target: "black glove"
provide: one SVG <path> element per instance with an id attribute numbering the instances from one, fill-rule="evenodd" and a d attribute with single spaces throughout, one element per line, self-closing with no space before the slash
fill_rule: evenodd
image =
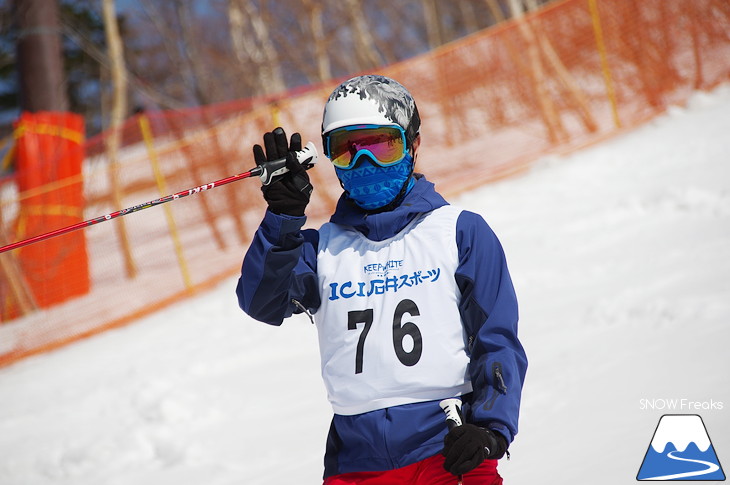
<path id="1" fill-rule="evenodd" d="M 507 447 L 506 441 L 501 434 L 472 424 L 466 424 L 452 428 L 444 439 L 444 448 L 442 453 L 445 457 L 444 468 L 454 475 L 462 475 L 476 468 L 486 459 L 499 459 L 505 454 Z"/>
<path id="2" fill-rule="evenodd" d="M 273 132 L 268 132 L 263 135 L 265 149 L 265 153 L 261 146 L 257 144 L 253 147 L 254 159 L 257 165 L 270 161 L 286 158 L 286 166 L 290 171 L 276 178 L 269 185 L 262 185 L 263 196 L 272 212 L 294 216 L 304 216 L 304 210 L 309 201 L 313 188 L 305 169 L 297 160 L 294 152 L 302 150 L 301 137 L 299 133 L 292 134 L 289 144 L 285 133 L 281 127 L 277 127 Z"/>

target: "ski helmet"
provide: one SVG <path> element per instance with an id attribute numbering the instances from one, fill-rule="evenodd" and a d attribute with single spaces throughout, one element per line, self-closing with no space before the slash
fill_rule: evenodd
<path id="1" fill-rule="evenodd" d="M 348 80 L 339 85 L 331 94 L 325 106 L 322 127 L 322 133 L 323 137 L 332 130 L 346 126 L 362 124 L 397 125 L 405 130 L 407 147 L 410 148 L 419 133 L 420 125 L 420 117 L 414 99 L 404 86 L 392 79 L 381 75 L 362 75 Z"/>

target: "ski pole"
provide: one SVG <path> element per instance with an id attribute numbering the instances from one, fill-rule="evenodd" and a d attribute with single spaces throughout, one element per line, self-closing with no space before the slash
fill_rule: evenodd
<path id="1" fill-rule="evenodd" d="M 246 172 L 182 191 L 101 216 L 61 228 L 23 240 L 0 247 L 0 253 L 16 249 L 57 236 L 136 212 L 208 190 L 240 180 L 256 176 L 260 178 L 264 186 L 270 184 L 274 178 L 289 171 L 286 165 L 286 158 L 268 161 Z M 316 164 L 318 155 L 314 142 L 310 142 L 301 150 L 296 152 L 297 160 L 305 169 L 309 169 Z"/>
<path id="2" fill-rule="evenodd" d="M 440 406 L 446 415 L 446 423 L 449 430 L 462 425 L 461 409 L 462 401 L 457 398 L 448 398 L 450 399 L 445 399 L 440 402 Z M 458 475 L 458 480 L 457 485 L 462 485 L 463 481 L 462 475 Z"/>

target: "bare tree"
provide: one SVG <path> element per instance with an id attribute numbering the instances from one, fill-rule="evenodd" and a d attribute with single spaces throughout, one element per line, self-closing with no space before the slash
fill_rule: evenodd
<path id="1" fill-rule="evenodd" d="M 251 76 L 251 70 L 243 68 L 250 62 L 249 53 L 248 40 L 246 34 L 246 20 L 239 1 L 237 0 L 227 0 L 229 25 L 228 28 L 231 40 L 232 49 L 240 74 L 240 82 L 246 85 L 249 91 L 253 91 L 255 84 L 255 76 Z"/>
<path id="2" fill-rule="evenodd" d="M 425 24 L 427 32 L 429 47 L 433 49 L 443 44 L 444 43 L 441 31 L 441 27 L 440 18 L 438 10 L 438 2 L 435 0 L 421 0 Z"/>
<path id="3" fill-rule="evenodd" d="M 193 0 L 169 0 L 163 1 L 139 0 L 146 17 L 158 35 L 159 42 L 166 59 L 163 65 L 163 71 L 157 74 L 166 76 L 169 90 L 189 104 L 207 104 L 221 100 L 221 91 L 227 92 L 217 80 L 222 76 L 219 70 L 211 68 L 208 43 L 203 35 L 208 24 L 205 19 L 199 18 L 192 12 Z M 216 45 L 217 50 L 222 49 Z"/>
<path id="4" fill-rule="evenodd" d="M 354 52 L 359 62 L 361 68 L 367 69 L 371 69 L 382 64 L 382 60 L 375 45 L 371 31 L 368 25 L 361 0 L 345 0 L 344 5 L 350 17 L 353 30 Z"/>
<path id="5" fill-rule="evenodd" d="M 141 8 L 126 10 L 125 37 L 130 86 L 135 95 L 162 107 L 175 107 L 209 104 L 225 100 L 272 94 L 305 83 L 317 83 L 352 73 L 375 69 L 424 52 L 494 22 L 484 2 L 503 5 L 507 0 L 453 0 L 450 5 L 434 0 L 220 0 L 207 3 L 203 11 L 198 8 L 197 0 L 137 0 Z"/>
<path id="6" fill-rule="evenodd" d="M 321 1 L 313 0 L 303 0 L 303 3 L 308 13 L 309 19 L 309 26 L 312 36 L 312 44 L 314 48 L 313 54 L 317 69 L 317 76 L 316 81 L 323 82 L 332 78 L 331 62 L 327 53 L 328 41 L 324 28 L 323 15 L 324 6 Z"/>
<path id="7" fill-rule="evenodd" d="M 127 113 L 127 89 L 124 62 L 123 47 L 118 27 L 114 0 L 103 0 L 102 8 L 110 66 L 110 71 L 112 83 L 112 103 L 110 115 L 110 134 L 106 137 L 107 151 L 110 162 L 109 171 L 111 179 L 113 204 L 117 207 L 123 207 L 121 186 L 118 176 L 117 164 L 121 135 L 121 128 Z M 124 221 L 119 221 L 116 225 L 119 238 L 123 249 L 126 273 L 129 278 L 135 277 L 137 273 L 137 268 L 133 258 L 127 230 Z"/>
<path id="8" fill-rule="evenodd" d="M 258 4 L 250 0 L 228 0 L 229 26 L 231 40 L 240 71 L 255 71 L 257 80 L 254 91 L 257 94 L 270 94 L 282 91 L 286 89 L 281 67 L 281 60 L 278 55 L 270 30 L 270 23 L 267 17 L 266 7 L 268 2 L 263 1 Z"/>
<path id="9" fill-rule="evenodd" d="M 191 6 L 188 0 L 174 0 L 174 8 L 180 30 L 180 47 L 179 51 L 184 59 L 189 71 L 188 81 L 197 102 L 201 104 L 209 104 L 214 100 L 210 94 L 214 92 L 210 82 L 211 75 L 205 67 L 199 47 L 199 42 L 197 33 L 194 28 L 193 16 L 190 10 Z"/>
<path id="10" fill-rule="evenodd" d="M 158 34 L 163 49 L 166 55 L 168 66 L 168 83 L 173 77 L 175 81 L 182 80 L 183 85 L 189 89 L 189 82 L 185 81 L 186 77 L 184 73 L 189 71 L 186 67 L 179 51 L 178 43 L 180 36 L 175 24 L 164 19 L 176 18 L 176 14 L 169 9 L 169 5 L 164 2 L 153 2 L 150 0 L 141 0 L 141 5 L 146 17 L 150 22 Z M 172 88 L 168 87 L 168 90 L 173 92 L 176 97 L 185 98 L 185 95 L 179 87 Z"/>
<path id="11" fill-rule="evenodd" d="M 464 25 L 466 29 L 466 32 L 471 33 L 479 30 L 479 26 L 478 17 L 475 9 L 475 5 L 471 1 L 467 0 L 458 0 L 458 6 Z"/>
<path id="12" fill-rule="evenodd" d="M 567 136 L 554 103 L 547 89 L 545 70 L 540 54 L 540 48 L 533 30 L 525 18 L 525 8 L 521 0 L 510 0 L 509 5 L 512 17 L 516 20 L 519 30 L 526 43 L 532 82 L 537 98 L 539 112 L 548 133 L 548 137 L 551 143 L 556 143 Z"/>

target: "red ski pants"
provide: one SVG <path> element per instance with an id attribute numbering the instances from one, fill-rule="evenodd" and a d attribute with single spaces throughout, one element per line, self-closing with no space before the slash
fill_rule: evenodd
<path id="1" fill-rule="evenodd" d="M 444 457 L 439 454 L 408 466 L 392 470 L 373 472 L 358 472 L 342 474 L 329 477 L 324 481 L 324 485 L 458 485 L 459 477 L 454 476 L 443 468 Z M 497 471 L 497 460 L 486 460 L 474 470 L 462 476 L 462 485 L 502 485 L 503 482 Z"/>

